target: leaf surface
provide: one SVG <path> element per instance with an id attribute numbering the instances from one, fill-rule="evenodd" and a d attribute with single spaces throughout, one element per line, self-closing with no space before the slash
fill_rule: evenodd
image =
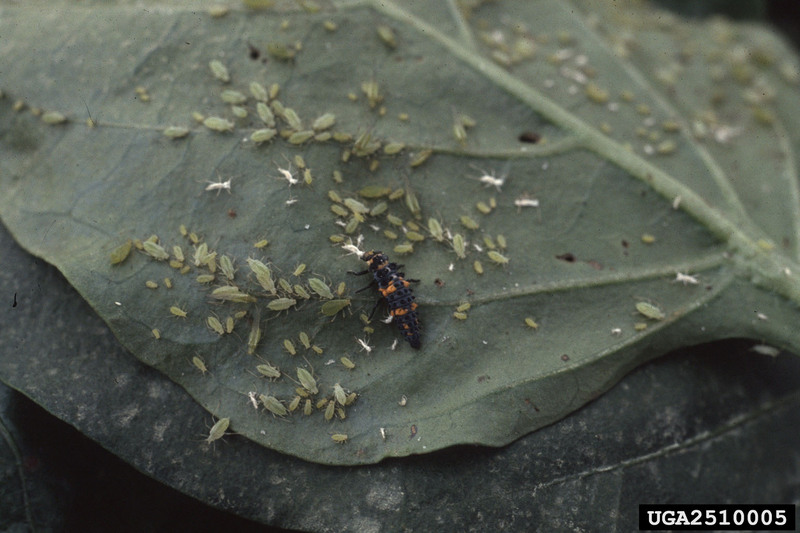
<path id="1" fill-rule="evenodd" d="M 168 375 L 215 415 L 230 418 L 232 430 L 270 448 L 324 464 L 356 464 L 429 451 L 460 443 L 502 445 L 564 416 L 605 391 L 633 367 L 672 348 L 733 336 L 748 336 L 797 350 L 799 199 L 796 171 L 798 71 L 796 60 L 770 32 L 717 21 L 697 26 L 649 12 L 594 9 L 581 13 L 558 2 L 498 4 L 457 10 L 425 3 L 347 2 L 315 12 L 280 5 L 265 13 L 234 9 L 220 19 L 176 3 L 151 10 L 112 5 L 99 20 L 95 8 L 56 8 L 43 15 L 18 6 L 2 8 L 3 60 L 1 215 L 23 246 L 57 266 L 138 358 Z M 365 265 L 332 243 L 331 236 L 385 252 L 414 279 L 424 344 L 418 353 L 404 343 L 393 325 L 361 323 L 377 296 L 346 273 Z M 312 373 L 318 385 L 311 415 L 273 416 L 252 399 L 272 395 L 288 406 L 298 391 L 298 367 Z M 263 128 L 252 81 L 267 89 L 279 83 L 277 99 L 301 121 L 270 101 L 279 134 L 261 145 L 249 138 Z M 119 245 L 153 236 L 174 261 L 180 245 L 186 273 L 137 249 L 116 266 L 109 259 Z M 309 287 L 309 278 L 320 279 L 352 303 L 333 317 L 323 314 L 324 299 Z M 322 137 L 293 144 L 324 113 L 334 113 L 337 140 Z M 328 421 L 324 413 L 337 383 L 359 397 Z M 251 271 L 247 258 L 262 260 L 276 283 L 274 294 Z M 231 284 L 256 302 L 220 301 L 211 292 Z M 233 131 L 214 131 L 194 120 L 192 113 L 233 122 Z M 386 211 L 354 224 L 358 203 L 374 209 L 386 201 Z M 237 97 L 226 90 L 244 94 L 244 119 L 223 98 Z M 224 84 L 208 65 L 215 59 L 227 67 L 231 80 Z M 256 371 L 266 361 L 282 370 L 272 382 Z M 172 125 L 190 128 L 187 138 L 172 139 L 162 133 Z M 208 322 L 234 320 L 233 332 L 219 335 Z M 32 20 L 44 30 L 30 59 Z M 237 270 L 230 281 L 219 268 L 224 254 Z M 313 184 L 303 184 L 297 155 L 311 171 Z M 121 52 L 111 57 L 97 43 L 118 42 Z M 430 218 L 445 228 L 442 243 L 432 234 Z M 383 152 L 389 142 L 404 143 L 399 155 Z M 408 240 L 414 252 L 400 256 L 393 249 Z M 323 354 L 302 346 L 301 331 Z M 371 198 L 383 186 L 398 195 Z M 345 445 L 332 441 L 333 433 L 349 436 Z M 344 217 L 330 210 L 338 196 Z M 468 243 L 459 255 L 456 233 Z M 343 356 L 356 363 L 351 371 L 340 362 Z M 415 166 L 425 149 L 433 154 Z"/>

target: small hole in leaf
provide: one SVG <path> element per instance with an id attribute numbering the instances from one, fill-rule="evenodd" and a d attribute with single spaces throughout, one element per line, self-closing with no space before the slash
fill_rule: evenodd
<path id="1" fill-rule="evenodd" d="M 576 261 L 574 254 L 570 253 L 566 253 L 555 256 L 558 259 L 566 262 L 573 263 Z"/>

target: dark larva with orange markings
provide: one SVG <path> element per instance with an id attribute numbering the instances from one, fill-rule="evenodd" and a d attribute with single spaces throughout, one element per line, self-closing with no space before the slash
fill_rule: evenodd
<path id="1" fill-rule="evenodd" d="M 367 251 L 360 258 L 368 264 L 368 269 L 360 272 L 350 272 L 356 275 L 372 274 L 379 291 L 388 304 L 390 314 L 405 338 L 413 348 L 417 349 L 421 348 L 420 327 L 415 299 L 410 283 L 420 280 L 406 280 L 403 272 L 398 271 L 402 267 L 394 263 L 390 263 L 388 257 L 380 251 Z"/>

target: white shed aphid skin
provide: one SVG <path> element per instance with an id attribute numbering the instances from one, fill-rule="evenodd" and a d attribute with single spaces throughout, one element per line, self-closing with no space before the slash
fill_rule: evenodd
<path id="1" fill-rule="evenodd" d="M 231 192 L 231 177 L 226 181 L 209 181 L 206 187 L 206 191 L 217 191 L 217 196 L 219 196 L 220 191 L 225 190 L 230 194 Z"/>
<path id="2" fill-rule="evenodd" d="M 488 172 L 474 165 L 470 165 L 475 169 L 482 173 L 481 176 L 476 179 L 487 187 L 494 187 L 499 192 L 501 192 L 501 189 L 507 178 L 507 174 L 500 177 L 497 177 L 494 170 Z"/>
<path id="3" fill-rule="evenodd" d="M 297 376 L 303 388 L 313 395 L 319 393 L 316 381 L 311 374 L 311 373 L 304 369 L 297 367 Z"/>
<path id="4" fill-rule="evenodd" d="M 522 195 L 514 200 L 514 205 L 520 208 L 531 207 L 535 207 L 533 208 L 539 207 L 539 199 L 531 198 L 526 195 Z"/>
<path id="5" fill-rule="evenodd" d="M 285 168 L 278 167 L 278 171 L 282 174 L 282 179 L 286 179 L 290 187 L 300 182 L 300 180 L 294 177 L 294 175 L 291 170 L 291 163 L 288 168 L 284 169 Z"/>
<path id="6" fill-rule="evenodd" d="M 612 328 L 611 333 L 613 335 L 617 336 L 622 334 L 622 329 L 620 328 Z"/>
<path id="7" fill-rule="evenodd" d="M 683 283 L 684 286 L 688 284 L 695 285 L 699 283 L 698 279 L 694 276 L 677 272 L 674 282 L 678 282 Z"/>
<path id="8" fill-rule="evenodd" d="M 396 348 L 398 344 L 398 339 L 395 338 L 390 348 L 393 352 Z"/>
<path id="9" fill-rule="evenodd" d="M 361 346 L 360 351 L 365 351 L 370 354 L 373 348 L 369 345 L 367 340 L 366 339 L 362 339 L 356 338 L 356 340 L 360 346 Z"/>
<path id="10" fill-rule="evenodd" d="M 206 442 L 209 444 L 223 437 L 225 433 L 229 427 L 230 423 L 230 418 L 220 418 L 210 429 L 208 437 L 206 438 Z"/>
<path id="11" fill-rule="evenodd" d="M 248 397 L 250 401 L 254 408 L 254 409 L 258 410 L 258 402 L 256 397 L 257 393 L 255 391 L 251 391 L 249 392 L 248 393 Z"/>

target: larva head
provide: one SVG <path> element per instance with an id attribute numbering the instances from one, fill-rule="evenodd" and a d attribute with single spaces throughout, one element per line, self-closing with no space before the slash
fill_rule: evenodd
<path id="1" fill-rule="evenodd" d="M 388 262 L 388 257 L 380 251 L 371 251 L 366 252 L 361 256 L 361 260 L 367 262 L 371 271 L 375 271 L 379 270 L 385 266 Z"/>

